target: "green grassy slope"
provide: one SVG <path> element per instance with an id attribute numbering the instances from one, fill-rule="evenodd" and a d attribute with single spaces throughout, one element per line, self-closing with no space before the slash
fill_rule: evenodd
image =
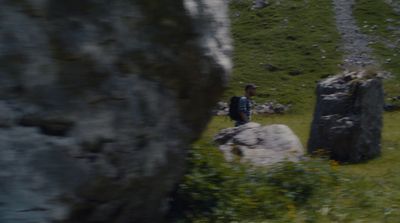
<path id="1" fill-rule="evenodd" d="M 195 144 L 189 159 L 189 169 L 178 191 L 179 197 L 176 222 L 369 222 L 400 222 L 400 176 L 397 172 L 400 161 L 400 112 L 385 113 L 381 157 L 361 164 L 339 165 L 331 161 L 317 161 L 296 166 L 284 165 L 269 173 L 247 167 L 237 163 L 231 164 L 224 162 L 222 156 L 212 142 L 212 138 L 219 130 L 234 125 L 227 117 L 215 117 L 199 141 Z M 316 82 L 322 78 L 340 71 L 339 67 L 343 54 L 336 49 L 340 44 L 340 38 L 335 26 L 331 0 L 301 0 L 272 1 L 269 7 L 256 11 L 250 10 L 251 0 L 231 0 L 232 30 L 235 48 L 234 57 L 234 69 L 231 84 L 224 97 L 241 94 L 243 83 L 252 82 L 260 86 L 256 101 L 263 102 L 270 100 L 293 104 L 293 110 L 286 115 L 255 116 L 253 120 L 263 124 L 287 124 L 298 136 L 306 146 L 314 106 Z M 400 22 L 400 18 L 381 0 L 357 0 L 354 12 L 358 22 L 364 32 L 392 41 L 396 40 L 398 33 L 387 29 L 389 17 Z M 385 90 L 387 97 L 400 96 L 400 60 L 398 47 L 391 49 L 379 42 L 371 45 L 375 51 L 375 55 L 382 63 L 382 67 L 394 74 L 394 78 L 385 81 Z M 379 25 L 370 31 L 370 25 Z M 299 75 L 289 75 L 298 70 Z"/>
<path id="2" fill-rule="evenodd" d="M 263 102 L 270 100 L 277 100 L 278 102 L 294 104 L 294 110 L 298 112 L 310 109 L 309 104 L 314 102 L 314 91 L 315 81 L 338 72 L 338 68 L 342 55 L 336 50 L 339 43 L 339 36 L 332 20 L 333 14 L 330 1 L 311 0 L 307 1 L 285 1 L 280 4 L 273 4 L 263 9 L 254 11 L 250 9 L 251 0 L 234 0 L 231 4 L 232 32 L 235 48 L 233 60 L 234 68 L 230 87 L 226 93 L 226 97 L 237 94 L 242 94 L 243 83 L 252 82 L 260 86 L 256 101 Z"/>

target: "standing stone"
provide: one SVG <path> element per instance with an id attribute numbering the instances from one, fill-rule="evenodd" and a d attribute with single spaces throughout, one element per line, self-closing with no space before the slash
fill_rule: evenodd
<path id="1" fill-rule="evenodd" d="M 358 162 L 372 158 L 380 154 L 380 149 L 382 121 L 382 114 L 384 103 L 383 90 L 381 80 L 365 71 L 360 72 L 352 72 L 326 79 L 318 84 L 317 91 L 317 102 L 311 129 L 310 138 L 308 144 L 308 149 L 309 153 L 314 153 L 320 150 L 327 152 L 332 159 L 343 162 Z"/>
<path id="2" fill-rule="evenodd" d="M 231 48 L 226 4 L 222 1 L 204 0 L 145 1 L 105 0 L 27 0 L 23 1 L 1 1 L 0 14 L 0 194 L 0 223 L 38 222 L 111 223 L 160 222 L 167 207 L 167 197 L 182 175 L 186 150 L 200 134 L 209 120 L 212 108 L 225 87 L 231 66 L 230 55 Z"/>

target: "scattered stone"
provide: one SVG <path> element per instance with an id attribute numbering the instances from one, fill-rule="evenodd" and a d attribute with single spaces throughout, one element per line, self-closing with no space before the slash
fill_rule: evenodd
<path id="1" fill-rule="evenodd" d="M 383 79 L 389 79 L 393 77 L 393 74 L 390 72 L 386 71 L 382 71 L 377 73 L 377 77 Z"/>
<path id="2" fill-rule="evenodd" d="M 241 126 L 222 130 L 214 137 L 215 142 L 219 144 L 219 148 L 227 161 L 233 161 L 237 157 L 242 162 L 246 162 L 258 166 L 269 165 L 284 161 L 289 161 L 296 162 L 302 159 L 304 154 L 304 150 L 297 136 L 292 131 L 290 128 L 284 125 L 274 125 L 262 126 L 256 123 L 249 123 Z"/>
<path id="3" fill-rule="evenodd" d="M 297 76 L 302 74 L 302 71 L 298 70 L 293 70 L 289 72 L 289 75 L 293 76 Z"/>
<path id="4" fill-rule="evenodd" d="M 278 77 L 283 81 L 288 81 L 289 79 L 289 78 L 285 76 L 280 76 L 282 77 Z"/>
<path id="5" fill-rule="evenodd" d="M 390 103 L 385 103 L 384 108 L 384 110 L 389 112 L 392 111 L 396 111 L 400 110 L 400 96 L 396 96 L 394 97 L 388 98 L 388 101 L 390 101 Z"/>
<path id="6" fill-rule="evenodd" d="M 394 11 L 398 14 L 400 14 L 400 2 L 395 0 L 384 0 L 385 2 L 386 3 L 391 6 Z"/>
<path id="7" fill-rule="evenodd" d="M 365 71 L 357 72 L 346 72 L 342 75 L 335 76 L 322 81 L 318 84 L 317 91 L 317 102 L 311 129 L 310 138 L 308 144 L 308 150 L 311 154 L 322 150 L 328 153 L 332 159 L 342 162 L 358 162 L 370 159 L 380 154 L 380 148 L 382 121 L 383 101 L 383 90 L 381 81 L 376 74 Z"/>
<path id="8" fill-rule="evenodd" d="M 265 64 L 264 66 L 266 70 L 267 70 L 271 72 L 279 71 L 280 69 L 278 67 L 271 64 Z"/>
<path id="9" fill-rule="evenodd" d="M 229 114 L 229 104 L 227 102 L 223 102 L 221 101 L 219 102 L 218 102 L 216 107 L 212 110 L 213 115 L 221 116 L 225 116 Z"/>
<path id="10" fill-rule="evenodd" d="M 391 31 L 399 31 L 400 30 L 400 26 L 396 26 L 390 25 L 386 27 L 386 30 Z"/>
<path id="11" fill-rule="evenodd" d="M 281 114 L 285 113 L 290 109 L 291 105 L 284 105 L 279 103 L 271 102 L 267 102 L 263 104 L 256 104 L 256 102 L 253 106 L 253 114 Z"/>
<path id="12" fill-rule="evenodd" d="M 400 105 L 396 104 L 390 104 L 388 103 L 384 105 L 384 110 L 388 112 L 395 111 L 399 111 L 400 109 Z"/>
<path id="13" fill-rule="evenodd" d="M 234 17 L 240 17 L 241 13 L 240 12 L 236 12 L 232 15 L 234 15 Z"/>
<path id="14" fill-rule="evenodd" d="M 297 37 L 293 36 L 289 35 L 291 36 L 287 36 L 286 38 L 287 40 L 291 40 L 292 41 L 297 40 Z"/>
<path id="15" fill-rule="evenodd" d="M 265 0 L 254 0 L 253 3 L 252 8 L 251 6 L 252 10 L 255 10 L 262 9 L 268 6 L 269 4 L 269 2 Z"/>
<path id="16" fill-rule="evenodd" d="M 254 102 L 252 104 L 252 114 L 264 115 L 273 114 L 281 114 L 285 113 L 291 108 L 290 104 L 286 105 L 275 102 L 267 102 L 262 104 L 258 104 Z M 229 114 L 229 104 L 225 102 L 218 102 L 216 106 L 212 111 L 213 115 L 220 116 L 225 116 Z"/>

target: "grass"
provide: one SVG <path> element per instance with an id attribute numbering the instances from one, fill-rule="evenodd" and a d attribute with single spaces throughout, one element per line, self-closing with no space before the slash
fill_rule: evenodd
<path id="1" fill-rule="evenodd" d="M 307 1 L 286 1 L 280 4 L 273 3 L 269 6 L 263 9 L 255 11 L 250 9 L 251 0 L 234 0 L 231 4 L 232 32 L 235 49 L 233 58 L 234 68 L 231 84 L 225 95 L 225 99 L 233 95 L 242 94 L 243 83 L 251 82 L 260 86 L 258 96 L 255 100 L 261 102 L 272 100 L 287 104 L 292 104 L 295 112 L 309 111 L 311 107 L 307 105 L 314 102 L 314 90 L 315 82 L 323 78 L 338 72 L 338 68 L 342 55 L 336 50 L 339 43 L 339 36 L 332 20 L 333 14 L 330 1 L 311 0 Z"/>
<path id="2" fill-rule="evenodd" d="M 341 184 L 324 199 L 324 207 L 329 208 L 332 212 L 319 216 L 318 222 L 332 222 L 336 220 L 340 222 L 397 222 L 400 217 L 400 192 L 398 189 L 400 185 L 400 176 L 397 172 L 397 165 L 400 160 L 400 129 L 398 125 L 400 121 L 400 113 L 386 113 L 384 119 L 384 124 L 382 150 L 382 154 L 379 158 L 360 164 L 346 165 L 338 166 L 338 171 L 342 174 Z M 321 205 L 321 201 L 315 201 L 315 204 Z"/>
<path id="3" fill-rule="evenodd" d="M 233 126 L 232 122 L 226 117 L 214 117 L 204 134 L 194 145 L 189 160 L 189 169 L 178 191 L 179 197 L 175 212 L 181 214 L 173 218 L 178 222 L 353 222 L 398 222 L 400 218 L 400 176 L 397 172 L 400 161 L 400 112 L 391 112 L 384 115 L 384 127 L 382 135 L 382 153 L 380 157 L 362 164 L 343 165 L 327 160 L 314 160 L 296 165 L 283 164 L 272 170 L 261 170 L 237 163 L 231 164 L 224 162 L 221 154 L 212 142 L 213 136 L 221 129 Z M 243 83 L 251 82 L 260 85 L 256 102 L 274 101 L 293 104 L 293 109 L 286 115 L 253 116 L 253 121 L 263 124 L 286 124 L 298 135 L 303 145 L 307 143 L 315 100 L 314 94 L 316 83 L 320 79 L 339 72 L 338 65 L 344 55 L 336 49 L 340 44 L 340 38 L 335 27 L 331 1 L 312 0 L 304 1 L 295 0 L 281 1 L 281 5 L 271 0 L 271 5 L 261 10 L 255 11 L 250 10 L 251 0 L 231 0 L 232 29 L 235 48 L 232 82 L 223 99 L 227 100 L 230 96 L 241 94 Z M 385 43 L 399 37 L 397 33 L 387 29 L 389 18 L 400 21 L 400 16 L 396 15 L 382 0 L 357 0 L 354 9 L 354 14 L 363 31 L 378 37 L 379 41 L 371 45 L 383 69 L 391 72 L 394 77 L 384 82 L 386 98 L 400 95 L 400 52 L 398 47 L 388 48 Z M 296 197 L 304 199 L 300 203 L 296 201 Z M 295 71 L 300 75 L 291 75 Z M 374 29 L 368 28 L 377 25 Z"/>
<path id="4" fill-rule="evenodd" d="M 191 172 L 185 175 L 191 179 L 190 183 L 184 182 L 191 192 L 196 191 L 196 196 L 206 200 L 211 200 L 209 196 L 217 197 L 221 200 L 234 197 L 238 200 L 233 210 L 242 214 L 233 219 L 239 222 L 246 222 L 243 218 L 250 220 L 249 213 L 254 214 L 256 210 L 271 211 L 271 207 L 267 210 L 262 209 L 256 202 L 253 208 L 246 208 L 249 197 L 245 197 L 236 190 L 253 190 L 255 186 L 266 189 L 269 194 L 265 195 L 254 194 L 261 199 L 273 202 L 278 208 L 273 210 L 272 214 L 267 216 L 257 215 L 258 219 L 252 219 L 252 222 L 366 222 L 390 222 L 397 223 L 400 216 L 400 176 L 397 169 L 400 158 L 400 129 L 398 125 L 400 121 L 400 112 L 385 113 L 381 157 L 361 164 L 343 165 L 338 165 L 329 161 L 318 160 L 311 164 L 316 168 L 325 170 L 317 174 L 309 172 L 299 178 L 291 171 L 286 169 L 280 173 L 288 177 L 280 180 L 297 179 L 291 185 L 307 180 L 317 188 L 304 204 L 295 205 L 282 194 L 263 181 L 257 181 L 253 187 L 247 183 L 250 176 L 266 176 L 265 172 L 247 172 L 243 169 L 250 168 L 236 163 L 232 166 L 224 161 L 216 146 L 212 142 L 212 136 L 221 129 L 232 126 L 232 122 L 224 117 L 215 117 L 202 137 L 194 146 L 193 153 L 196 158 L 191 158 Z M 265 124 L 280 123 L 289 125 L 299 137 L 305 146 L 308 138 L 311 117 L 307 117 L 303 115 L 290 114 L 262 117 L 255 117 L 258 122 Z M 222 213 L 214 214 L 208 213 L 182 222 L 230 222 L 229 213 Z M 331 181 L 318 187 L 317 185 L 324 176 L 329 178 L 333 174 L 337 177 L 337 181 Z M 195 210 L 198 206 L 194 205 L 190 210 Z M 231 205 L 223 202 L 224 207 Z"/>

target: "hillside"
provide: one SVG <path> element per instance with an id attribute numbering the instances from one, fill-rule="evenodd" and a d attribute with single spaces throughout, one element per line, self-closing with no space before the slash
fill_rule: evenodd
<path id="1" fill-rule="evenodd" d="M 275 100 L 285 104 L 290 103 L 294 104 L 297 111 L 310 108 L 309 104 L 314 101 L 313 91 L 316 81 L 338 72 L 342 57 L 341 52 L 337 51 L 339 44 L 339 36 L 334 25 L 332 7 L 330 1 L 310 1 L 306 3 L 298 1 L 289 1 L 279 4 L 273 4 L 263 9 L 255 11 L 250 9 L 251 1 L 232 1 L 231 5 L 232 31 L 235 49 L 233 58 L 234 64 L 234 69 L 230 87 L 226 93 L 227 97 L 234 94 L 241 94 L 243 83 L 252 82 L 260 86 L 256 101 Z"/>
<path id="2" fill-rule="evenodd" d="M 251 82 L 259 85 L 257 102 L 275 101 L 293 105 L 291 111 L 285 115 L 255 116 L 254 121 L 264 124 L 282 123 L 290 126 L 306 146 L 315 100 L 314 90 L 318 81 L 358 64 L 349 58 L 368 52 L 365 64 L 369 65 L 368 69 L 380 70 L 390 74 L 390 78 L 384 79 L 385 97 L 388 103 L 400 103 L 392 98 L 400 95 L 400 0 L 365 0 L 347 1 L 309 0 L 301 1 L 270 0 L 268 6 L 262 9 L 251 10 L 252 0 L 230 0 L 232 31 L 235 49 L 233 57 L 234 67 L 231 83 L 223 99 L 227 100 L 230 96 L 242 94 L 243 83 Z M 233 126 L 227 117 L 215 117 L 202 137 L 195 145 L 189 161 L 190 168 L 178 192 L 181 204 L 189 205 L 191 210 L 180 207 L 180 222 L 397 222 L 400 217 L 400 178 L 397 169 L 400 158 L 400 112 L 385 112 L 384 119 L 382 156 L 363 164 L 339 165 L 334 161 L 318 160 L 293 166 L 284 164 L 272 172 L 280 176 L 279 183 L 295 185 L 289 189 L 283 186 L 272 186 L 262 178 L 264 170 L 254 170 L 250 171 L 238 164 L 232 165 L 224 163 L 212 140 L 213 135 L 221 129 Z M 347 37 L 340 28 L 337 10 L 341 7 L 348 7 L 359 33 Z M 353 46 L 350 51 L 345 45 L 347 40 L 350 45 L 360 36 L 366 40 L 364 46 Z"/>

